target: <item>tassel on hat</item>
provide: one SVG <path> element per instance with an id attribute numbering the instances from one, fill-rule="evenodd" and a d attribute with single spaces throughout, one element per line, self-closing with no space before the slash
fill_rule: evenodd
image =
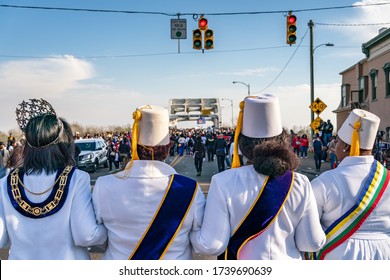
<path id="1" fill-rule="evenodd" d="M 351 144 L 350 152 L 350 156 L 359 156 L 360 154 L 360 143 L 359 132 L 361 125 L 361 117 L 359 117 L 352 127 L 353 127 L 352 137 Z"/>
<path id="2" fill-rule="evenodd" d="M 133 116 L 134 121 L 132 131 L 132 160 L 139 160 L 138 151 L 137 153 L 137 148 L 139 133 L 139 120 L 141 119 L 142 115 L 141 110 L 137 109 L 138 110 L 134 111 Z"/>
<path id="3" fill-rule="evenodd" d="M 239 135 L 241 132 L 243 121 L 243 113 L 245 101 L 241 101 L 239 106 L 240 108 L 237 124 L 234 137 L 234 150 L 232 166 L 230 167 L 235 168 L 236 168 L 240 167 L 240 163 L 238 149 L 238 139 Z"/>

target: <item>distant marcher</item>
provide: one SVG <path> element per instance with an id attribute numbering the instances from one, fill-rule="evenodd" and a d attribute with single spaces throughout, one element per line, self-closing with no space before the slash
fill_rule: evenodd
<path id="1" fill-rule="evenodd" d="M 218 138 L 215 142 L 214 147 L 214 152 L 217 158 L 218 172 L 221 172 L 225 170 L 225 160 L 227 152 L 227 142 L 224 140 L 223 135 L 224 134 L 220 134 L 219 133 Z"/>
<path id="2" fill-rule="evenodd" d="M 190 232 L 198 230 L 201 224 L 205 200 L 203 193 L 195 180 L 178 174 L 171 166 L 163 161 L 167 158 L 171 144 L 169 137 L 169 117 L 168 110 L 162 107 L 153 105 L 147 105 L 137 108 L 133 115 L 134 121 L 132 135 L 132 159 L 122 172 L 112 175 L 102 176 L 97 179 L 93 192 L 93 200 L 99 221 L 104 223 L 108 231 L 108 246 L 102 258 L 109 260 L 125 260 L 192 259 L 192 249 L 189 237 Z"/>
<path id="3" fill-rule="evenodd" d="M 201 176 L 202 170 L 203 160 L 205 159 L 206 155 L 206 148 L 204 144 L 202 142 L 201 136 L 196 136 L 194 146 L 193 144 L 194 162 L 197 172 L 197 176 Z"/>
<path id="4" fill-rule="evenodd" d="M 103 225 L 97 224 L 91 198 L 90 175 L 85 172 L 75 168 L 74 149 L 74 137 L 69 123 L 57 116 L 51 105 L 45 100 L 31 99 L 30 101 L 21 103 L 16 111 L 18 124 L 25 135 L 26 142 L 23 155 L 23 166 L 13 169 L 7 177 L 0 180 L 0 248 L 10 245 L 9 259 L 29 259 L 50 260 L 91 259 L 87 247 L 103 244 L 107 238 L 107 232 Z"/>
<path id="5" fill-rule="evenodd" d="M 379 117 L 367 111 L 355 108 L 349 115 L 338 131 L 337 143 L 335 149 L 337 158 L 340 162 L 336 169 L 330 170 L 320 175 L 311 182 L 317 202 L 319 218 L 327 236 L 326 245 L 312 257 L 316 259 L 335 260 L 390 260 L 390 174 L 372 155 L 372 151 L 380 121 Z"/>
<path id="6" fill-rule="evenodd" d="M 260 96 L 248 96 L 240 105 L 240 111 L 235 138 L 234 161 L 231 169 L 213 176 L 208 194 L 204 218 L 200 231 L 191 233 L 191 240 L 196 252 L 208 255 L 219 255 L 218 259 L 259 260 L 294 259 L 301 259 L 301 251 L 317 251 L 325 242 L 325 236 L 318 218 L 316 201 L 308 178 L 304 175 L 294 172 L 299 163 L 298 159 L 291 149 L 289 135 L 282 127 L 278 98 L 272 95 L 264 94 Z M 238 155 L 238 145 L 248 161 L 247 165 L 240 167 Z"/>
<path id="7" fill-rule="evenodd" d="M 206 138 L 206 145 L 205 143 L 207 150 L 207 156 L 208 162 L 210 162 L 214 160 L 214 149 L 215 143 L 214 136 L 210 133 L 208 131 Z"/>
<path id="8" fill-rule="evenodd" d="M 316 170 L 318 172 L 320 172 L 323 155 L 323 146 L 322 142 L 318 133 L 316 134 L 315 135 L 315 139 L 314 139 L 312 144 L 313 148 L 314 158 Z"/>

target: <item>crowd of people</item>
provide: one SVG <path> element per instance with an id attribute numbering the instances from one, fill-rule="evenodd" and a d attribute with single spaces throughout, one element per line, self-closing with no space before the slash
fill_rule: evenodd
<path id="1" fill-rule="evenodd" d="M 330 166 L 330 170 L 336 168 L 338 161 L 335 152 L 335 146 L 337 142 L 337 135 L 333 135 L 333 126 L 329 119 L 327 122 L 323 122 L 314 135 L 312 142 L 310 144 L 307 134 L 303 133 L 301 136 L 297 133 L 290 131 L 291 135 L 291 146 L 295 154 L 300 158 L 308 158 L 308 152 L 313 153 L 316 171 L 320 173 L 322 163 L 329 162 Z"/>
<path id="2" fill-rule="evenodd" d="M 222 260 L 329 259 L 363 259 L 390 260 L 390 225 L 387 220 L 390 215 L 390 174 L 384 166 L 373 157 L 372 152 L 380 119 L 372 113 L 358 109 L 352 111 L 334 139 L 317 135 L 311 146 L 320 147 L 317 160 L 321 159 L 324 145 L 331 150 L 338 162 L 337 168 L 324 172 L 311 182 L 306 176 L 296 171 L 301 157 L 307 157 L 305 147 L 311 147 L 306 137 L 295 137 L 295 147 L 291 147 L 291 135 L 283 128 L 278 98 L 270 94 L 249 96 L 240 103 L 240 112 L 235 130 L 169 130 L 169 112 L 161 106 L 147 105 L 134 109 L 132 133 L 100 135 L 112 143 L 112 148 L 119 152 L 121 143 L 128 147 L 122 151 L 128 157 L 125 166 L 117 172 L 98 178 L 92 191 L 89 174 L 76 168 L 74 135 L 68 122 L 57 114 L 51 104 L 41 98 L 22 102 L 16 109 L 17 122 L 24 135 L 24 141 L 10 153 L 5 175 L 0 180 L 0 248 L 9 248 L 9 259 L 89 259 L 88 246 L 100 246 L 104 252 L 101 258 L 107 260 L 124 260 L 192 259 L 192 252 L 215 256 Z M 175 153 L 182 157 L 185 153 L 193 156 L 197 174 L 201 176 L 203 160 L 217 161 L 219 172 L 212 177 L 207 200 L 195 180 L 179 173 L 164 160 Z M 230 154 L 229 169 L 225 170 L 226 156 Z M 0 154 L 4 160 L 5 152 Z"/>

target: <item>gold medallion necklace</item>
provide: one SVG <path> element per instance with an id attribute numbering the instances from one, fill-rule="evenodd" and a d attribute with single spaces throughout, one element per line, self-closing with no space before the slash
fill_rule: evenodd
<path id="1" fill-rule="evenodd" d="M 70 173 L 73 167 L 71 166 L 66 166 L 61 175 L 57 178 L 55 182 L 51 187 L 44 191 L 39 193 L 35 193 L 30 191 L 26 188 L 22 182 L 19 177 L 19 170 L 15 169 L 11 174 L 10 182 L 11 190 L 13 198 L 21 209 L 28 214 L 38 217 L 49 213 L 58 206 L 61 200 L 64 193 L 64 189 L 66 185 L 69 173 Z M 53 199 L 41 207 L 37 206 L 34 207 L 30 205 L 30 203 L 23 199 L 20 191 L 19 184 L 26 190 L 30 193 L 36 195 L 43 194 L 54 188 L 54 187 L 59 181 L 59 186 Z"/>

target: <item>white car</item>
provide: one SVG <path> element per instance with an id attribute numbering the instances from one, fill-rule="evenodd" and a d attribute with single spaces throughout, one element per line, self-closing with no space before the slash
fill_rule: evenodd
<path id="1" fill-rule="evenodd" d="M 79 147 L 80 153 L 77 159 L 77 164 L 78 168 L 88 171 L 94 172 L 101 166 L 108 167 L 108 147 L 106 143 L 103 139 L 97 138 L 90 138 L 88 139 L 81 139 L 75 140 L 75 144 Z"/>

